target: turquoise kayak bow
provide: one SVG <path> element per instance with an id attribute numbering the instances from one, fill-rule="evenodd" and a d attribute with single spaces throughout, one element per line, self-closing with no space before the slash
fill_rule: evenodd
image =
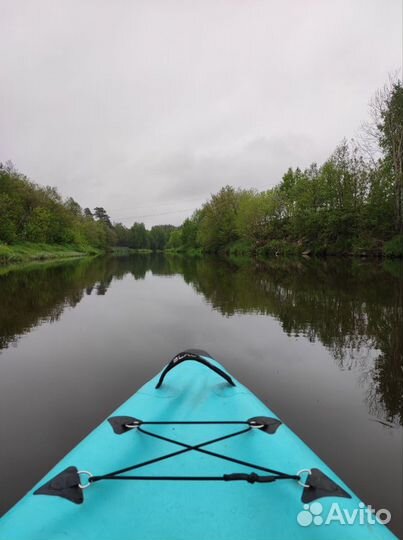
<path id="1" fill-rule="evenodd" d="M 220 364 L 204 351 L 189 350 L 174 357 L 158 376 L 148 382 L 66 456 L 13 508 L 0 521 L 0 538 L 6 540 L 87 540 L 113 539 L 126 540 L 187 539 L 276 540 L 305 539 L 391 539 L 395 537 L 384 524 L 388 511 L 372 513 L 329 467 L 246 388 L 230 376 Z"/>

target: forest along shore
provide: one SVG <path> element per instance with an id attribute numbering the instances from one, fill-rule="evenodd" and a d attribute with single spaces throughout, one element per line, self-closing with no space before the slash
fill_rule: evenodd
<path id="1" fill-rule="evenodd" d="M 39 186 L 17 171 L 11 163 L 0 164 L 0 262 L 66 257 L 107 252 L 113 248 L 159 251 L 166 250 L 190 254 L 217 253 L 257 257 L 270 257 L 279 255 L 354 256 L 403 257 L 403 88 L 401 80 L 386 86 L 376 94 L 366 135 L 359 141 L 343 141 L 323 164 L 312 163 L 307 169 L 289 168 L 278 184 L 263 191 L 239 189 L 227 185 L 208 200 L 178 227 L 171 225 L 155 225 L 148 231 L 143 223 L 134 222 L 131 227 L 112 222 L 104 207 L 83 208 L 71 197 L 64 201 L 55 188 Z"/>

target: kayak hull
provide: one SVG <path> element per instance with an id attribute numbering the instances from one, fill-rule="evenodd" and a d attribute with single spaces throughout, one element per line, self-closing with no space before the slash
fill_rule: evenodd
<path id="1" fill-rule="evenodd" d="M 224 539 L 287 540 L 294 539 L 390 539 L 395 538 L 385 525 L 368 523 L 360 500 L 324 462 L 283 423 L 272 435 L 258 429 L 206 446 L 207 450 L 294 475 L 300 470 L 318 468 L 349 494 L 351 498 L 328 496 L 317 500 L 321 507 L 316 506 L 314 515 L 301 499 L 304 488 L 296 480 L 284 480 L 266 484 L 244 482 L 136 480 L 129 481 L 105 480 L 94 483 L 84 490 L 84 503 L 77 504 L 58 496 L 34 495 L 35 491 L 66 468 L 73 466 L 96 475 L 102 475 L 182 449 L 166 441 L 147 436 L 135 429 L 118 436 L 106 419 L 67 455 L 0 520 L 0 540 L 66 540 L 116 538 L 123 540 Z M 187 361 L 170 372 L 159 389 L 155 389 L 159 374 L 147 383 L 110 416 L 134 416 L 144 421 L 244 421 L 257 416 L 278 417 L 240 382 L 233 386 L 199 363 Z M 137 476 L 217 476 L 234 473 L 265 473 L 192 450 L 134 471 Z M 147 425 L 149 431 L 192 446 L 241 430 L 241 425 Z M 324 521 L 335 502 L 341 507 L 341 515 L 326 525 Z M 353 524 L 342 523 L 345 510 L 351 516 L 357 513 Z M 223 366 L 210 359 L 218 368 Z"/>

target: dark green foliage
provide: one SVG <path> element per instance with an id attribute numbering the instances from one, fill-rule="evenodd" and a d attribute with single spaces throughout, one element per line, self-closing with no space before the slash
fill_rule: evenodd
<path id="1" fill-rule="evenodd" d="M 394 202 L 395 228 L 397 232 L 403 233 L 403 87 L 401 81 L 397 81 L 391 85 L 391 87 L 385 89 L 380 104 L 380 121 L 378 125 L 380 146 L 382 147 L 385 157 L 385 165 L 389 168 L 393 183 Z"/>
<path id="2" fill-rule="evenodd" d="M 385 253 L 387 256 L 394 257 L 398 257 L 402 258 L 403 256 L 403 234 L 394 237 L 385 244 Z"/>
<path id="3" fill-rule="evenodd" d="M 171 225 L 158 225 L 152 227 L 148 235 L 150 249 L 155 250 L 153 251 L 160 250 L 164 250 L 167 246 L 171 233 L 177 229 Z"/>
<path id="4" fill-rule="evenodd" d="M 13 166 L 0 164 L 0 242 L 5 243 L 31 242 L 36 243 L 59 244 L 70 244 L 96 247 L 104 250 L 113 240 L 105 229 L 105 223 L 94 221 L 90 212 L 83 212 L 79 204 L 71 198 L 63 202 L 60 196 L 54 188 L 48 187 L 41 187 L 31 182 L 24 176 L 16 171 Z"/>
<path id="5" fill-rule="evenodd" d="M 149 249 L 149 241 L 147 231 L 145 227 L 144 223 L 134 223 L 128 232 L 129 232 L 128 242 L 128 246 L 135 249 Z"/>
<path id="6" fill-rule="evenodd" d="M 171 234 L 175 232 L 177 228 L 171 225 L 160 225 L 152 227 L 151 230 L 147 230 L 144 223 L 135 222 L 131 228 L 127 228 L 123 225 L 119 223 L 114 225 L 113 230 L 117 237 L 116 245 L 120 246 L 129 247 L 133 249 L 158 251 L 167 248 Z"/>
<path id="7" fill-rule="evenodd" d="M 0 238 L 5 242 L 9 243 L 15 241 L 17 237 L 17 223 L 18 209 L 14 206 L 12 197 L 7 193 L 0 193 Z"/>
<path id="8" fill-rule="evenodd" d="M 212 197 L 191 219 L 187 219 L 182 226 L 180 236 L 177 232 L 170 243 L 175 249 L 187 251 L 200 247 L 206 252 L 232 252 L 261 255 L 288 255 L 302 253 L 324 255 L 348 254 L 355 255 L 390 255 L 399 256 L 400 249 L 395 242 L 392 247 L 383 249 L 384 243 L 389 241 L 395 234 L 395 201 L 393 176 L 387 162 L 382 160 L 375 166 L 364 161 L 357 148 L 343 141 L 323 165 L 312 164 L 308 169 L 289 169 L 278 186 L 264 192 L 236 190 L 228 186 Z"/>
<path id="9" fill-rule="evenodd" d="M 116 237 L 116 245 L 119 246 L 124 247 L 128 247 L 130 243 L 130 232 L 123 224 L 119 223 L 115 223 L 114 226 L 114 230 Z"/>
<path id="10" fill-rule="evenodd" d="M 181 230 L 175 230 L 170 234 L 169 239 L 167 244 L 167 248 L 171 250 L 181 250 L 182 248 L 183 242 L 183 238 L 182 237 L 183 235 Z"/>
<path id="11" fill-rule="evenodd" d="M 99 221 L 105 224 L 107 227 L 112 228 L 112 225 L 109 217 L 106 211 L 103 207 L 97 207 L 95 208 L 94 209 L 94 217 Z"/>
<path id="12" fill-rule="evenodd" d="M 327 161 L 320 166 L 314 163 L 307 169 L 288 169 L 278 186 L 263 192 L 236 190 L 229 186 L 223 188 L 189 219 L 184 222 L 178 235 L 176 232 L 170 243 L 175 249 L 190 252 L 195 249 L 207 252 L 227 252 L 262 255 L 304 253 L 325 255 L 329 254 L 374 255 L 403 256 L 399 236 L 392 240 L 396 234 L 403 235 L 403 87 L 399 80 L 377 94 L 373 106 L 374 120 L 370 132 L 370 138 L 381 151 L 381 158 L 365 159 L 358 146 L 342 141 Z"/>
<path id="13" fill-rule="evenodd" d="M 185 249 L 190 249 L 199 247 L 197 239 L 198 222 L 199 222 L 200 213 L 197 213 L 191 218 L 186 219 L 181 228 L 181 236 L 182 244 Z"/>
<path id="14" fill-rule="evenodd" d="M 113 225 L 106 210 L 102 207 L 96 207 L 93 212 L 88 208 L 83 209 L 71 196 L 64 202 L 55 188 L 39 186 L 17 172 L 11 164 L 0 165 L 0 244 L 18 244 L 22 243 L 68 245 L 87 247 L 91 246 L 101 250 L 106 250 L 112 246 L 128 247 L 136 249 L 146 249 L 161 250 L 166 249 L 171 233 L 177 229 L 171 225 L 157 225 L 148 231 L 143 223 L 134 223 L 130 229 L 119 223 Z"/>
<path id="15" fill-rule="evenodd" d="M 212 196 L 210 201 L 205 204 L 201 211 L 198 225 L 198 229 L 196 239 L 207 251 L 216 252 L 226 247 L 227 244 L 237 239 L 236 226 L 236 219 L 239 207 L 241 192 L 237 192 L 231 186 L 226 186 L 220 190 L 218 194 Z"/>

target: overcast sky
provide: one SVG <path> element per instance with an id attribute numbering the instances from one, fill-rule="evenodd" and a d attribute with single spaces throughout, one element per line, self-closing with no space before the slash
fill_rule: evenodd
<path id="1" fill-rule="evenodd" d="M 0 161 L 12 160 L 18 169 L 40 184 L 55 185 L 64 196 L 72 196 L 83 206 L 104 206 L 114 220 L 130 224 L 137 219 L 150 226 L 157 223 L 179 224 L 211 194 L 224 185 L 265 189 L 277 183 L 288 167 L 323 161 L 343 137 L 352 138 L 366 116 L 369 98 L 386 80 L 389 73 L 401 68 L 402 0 L 0 0 Z"/>

